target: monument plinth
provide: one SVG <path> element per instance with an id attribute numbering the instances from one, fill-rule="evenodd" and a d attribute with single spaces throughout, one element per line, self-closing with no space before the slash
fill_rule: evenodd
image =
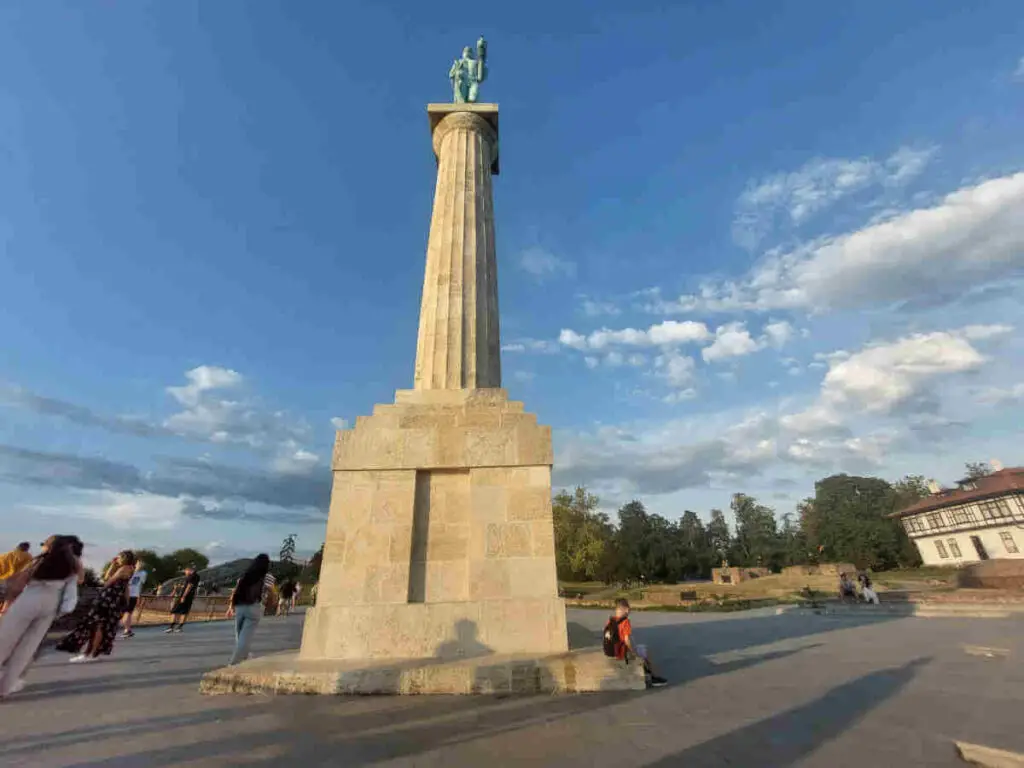
<path id="1" fill-rule="evenodd" d="M 338 431 L 332 458 L 333 485 L 316 607 L 308 610 L 299 654 L 259 659 L 206 675 L 202 688 L 208 692 L 261 690 L 348 693 L 458 693 L 504 691 L 575 691 L 643 688 L 642 670 L 608 661 L 598 651 L 569 652 L 564 602 L 558 598 L 551 499 L 552 433 L 502 390 L 492 176 L 498 172 L 498 106 L 474 102 L 485 73 L 486 44 L 480 39 L 475 60 L 467 48 L 450 70 L 457 103 L 427 105 L 437 174 L 421 304 L 413 389 L 397 391 L 394 403 L 375 406 L 372 416 L 358 418 L 353 429 Z"/>

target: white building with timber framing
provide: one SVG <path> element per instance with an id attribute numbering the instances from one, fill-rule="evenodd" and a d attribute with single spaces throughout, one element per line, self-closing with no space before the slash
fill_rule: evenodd
<path id="1" fill-rule="evenodd" d="M 900 519 L 906 531 L 917 547 L 925 565 L 956 565 L 1003 558 L 1024 558 L 1024 467 L 1001 469 L 983 477 L 962 479 L 955 490 L 939 490 L 892 515 Z"/>

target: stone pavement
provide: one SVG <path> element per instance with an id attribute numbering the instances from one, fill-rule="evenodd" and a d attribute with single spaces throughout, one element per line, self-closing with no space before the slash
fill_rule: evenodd
<path id="1" fill-rule="evenodd" d="M 860 615 L 838 617 L 754 612 L 724 615 L 634 614 L 637 633 L 673 684 L 654 691 L 554 697 L 335 697 L 199 696 L 198 681 L 204 671 L 223 664 L 231 649 L 231 627 L 224 623 L 191 626 L 179 637 L 148 629 L 117 645 L 110 660 L 87 666 L 67 665 L 64 655 L 46 655 L 31 672 L 25 693 L 0 706 L 0 766 L 64 767 L 111 766 L 269 766 L 273 765 L 512 766 L 857 766 L 958 765 L 953 740 L 1024 752 L 1024 736 L 1019 727 L 1024 695 L 1021 619 L 872 617 L 868 608 Z M 298 647 L 302 618 L 265 619 L 256 634 L 255 654 Z M 569 611 L 574 638 L 596 637 L 605 617 L 599 611 Z M 976 648 L 998 649 L 999 653 L 977 654 Z"/>

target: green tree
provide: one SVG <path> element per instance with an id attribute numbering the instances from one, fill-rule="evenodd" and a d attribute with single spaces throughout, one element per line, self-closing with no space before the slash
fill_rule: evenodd
<path id="1" fill-rule="evenodd" d="M 597 511 L 599 499 L 580 485 L 571 493 L 562 490 L 553 498 L 552 509 L 555 535 L 556 565 L 559 578 L 566 580 L 595 579 L 606 576 L 610 560 L 607 551 L 612 532 L 607 516 Z"/>
<path id="2" fill-rule="evenodd" d="M 291 564 L 294 563 L 295 558 L 297 534 L 292 533 L 287 535 L 284 539 L 280 550 L 279 559 L 281 563 Z"/>
<path id="3" fill-rule="evenodd" d="M 193 548 L 183 548 L 174 551 L 165 557 L 167 564 L 176 568 L 176 572 L 180 574 L 187 566 L 192 565 L 198 570 L 205 570 L 209 565 L 209 561 L 208 557 L 199 551 Z"/>
<path id="4" fill-rule="evenodd" d="M 311 584 L 319 581 L 324 549 L 324 544 L 319 548 L 314 554 L 302 570 L 299 576 L 299 581 L 305 584 Z"/>
<path id="5" fill-rule="evenodd" d="M 990 466 L 987 462 L 968 462 L 965 464 L 966 478 L 973 480 L 992 474 L 992 470 Z"/>
<path id="6" fill-rule="evenodd" d="M 710 521 L 706 529 L 709 549 L 713 560 L 713 567 L 718 567 L 723 559 L 728 557 L 731 544 L 731 535 L 729 527 L 722 511 L 718 509 L 712 509 Z"/>
<path id="7" fill-rule="evenodd" d="M 736 523 L 736 533 L 733 545 L 737 565 L 758 566 L 778 568 L 781 551 L 773 509 L 758 503 L 756 499 L 743 493 L 735 493 L 732 498 L 731 507 Z"/>
<path id="8" fill-rule="evenodd" d="M 779 529 L 779 541 L 782 566 L 798 565 L 807 563 L 809 554 L 806 535 L 802 529 L 799 518 L 794 519 L 794 515 L 790 513 L 781 515 L 781 525 Z"/>
<path id="9" fill-rule="evenodd" d="M 858 567 L 879 570 L 896 566 L 901 563 L 902 529 L 898 522 L 886 517 L 897 508 L 899 497 L 893 486 L 880 478 L 852 476 L 841 474 L 824 478 L 815 484 L 815 496 L 812 503 L 803 507 L 804 527 L 810 546 L 821 549 L 821 559 L 827 561 L 851 562 Z"/>
<path id="10" fill-rule="evenodd" d="M 698 515 L 692 511 L 685 510 L 677 525 L 677 539 L 682 558 L 682 578 L 708 578 L 712 567 L 716 566 L 715 558 L 709 539 L 708 532 Z"/>

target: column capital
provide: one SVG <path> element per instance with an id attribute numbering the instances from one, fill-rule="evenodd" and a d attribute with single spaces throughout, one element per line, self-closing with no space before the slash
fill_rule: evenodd
<path id="1" fill-rule="evenodd" d="M 433 103 L 427 105 L 432 141 L 435 157 L 439 159 L 440 142 L 449 131 L 460 127 L 478 130 L 490 139 L 493 146 L 491 169 L 492 175 L 498 175 L 500 169 L 498 147 L 499 114 L 498 105 L 489 103 Z"/>

